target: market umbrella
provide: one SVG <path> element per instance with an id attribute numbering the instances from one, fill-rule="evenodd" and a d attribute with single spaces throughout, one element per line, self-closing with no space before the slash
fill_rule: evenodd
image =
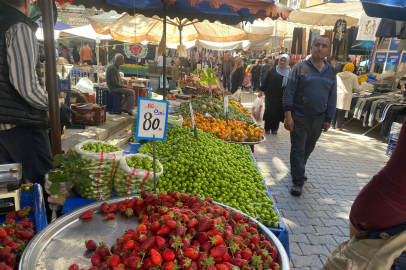
<path id="1" fill-rule="evenodd" d="M 90 20 L 93 28 L 97 33 L 105 35 L 109 34 L 115 39 L 125 42 L 138 43 L 143 41 L 156 42 L 161 42 L 164 25 L 163 20 L 157 16 L 150 18 L 140 14 L 132 16 L 126 13 L 115 20 L 108 22 L 102 22 L 96 18 L 100 15 L 93 16 Z M 249 39 L 249 34 L 243 30 L 217 22 L 212 23 L 206 20 L 201 22 L 197 20 L 190 21 L 186 19 L 181 20 L 178 18 L 171 19 L 167 18 L 166 23 L 166 43 L 182 43 L 196 40 L 200 40 L 216 42 L 231 42 L 245 40 Z M 259 39 L 270 35 L 268 33 L 258 33 L 250 35 L 254 38 Z"/>
<path id="2" fill-rule="evenodd" d="M 344 19 L 347 23 L 347 27 L 358 26 L 359 19 L 361 15 L 362 11 L 362 6 L 360 0 L 335 0 L 329 2 L 293 11 L 289 14 L 288 20 L 291 22 L 309 25 L 320 26 L 335 26 L 336 21 L 340 19 Z"/>
<path id="3" fill-rule="evenodd" d="M 253 22 L 259 13 L 261 17 L 269 17 L 273 19 L 281 18 L 286 19 L 292 10 L 288 7 L 271 0 L 134 0 L 75 0 L 76 6 L 81 4 L 90 8 L 94 6 L 106 10 L 115 10 L 120 13 L 126 12 L 134 14 L 139 13 L 149 17 L 156 15 L 162 18 L 168 16 L 173 18 L 178 16 L 181 20 L 188 19 L 192 21 L 197 18 L 200 21 L 208 20 L 212 22 L 217 21 L 231 25 L 235 25 L 243 21 L 249 21 Z M 164 12 L 164 5 L 166 9 Z"/>
<path id="4" fill-rule="evenodd" d="M 402 21 L 406 21 L 406 0 L 361 0 L 361 2 L 366 14 L 371 17 L 385 18 L 395 20 Z"/>

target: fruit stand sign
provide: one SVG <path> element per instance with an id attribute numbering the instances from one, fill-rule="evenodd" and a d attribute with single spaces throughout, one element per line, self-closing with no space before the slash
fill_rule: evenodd
<path id="1" fill-rule="evenodd" d="M 138 58 L 144 58 L 147 56 L 148 50 L 146 45 L 130 43 L 125 43 L 124 46 L 124 51 L 127 57 L 129 58 L 132 56 Z"/>
<path id="2" fill-rule="evenodd" d="M 224 114 L 228 114 L 229 110 L 229 103 L 228 96 L 224 96 Z"/>
<path id="3" fill-rule="evenodd" d="M 136 131 L 136 139 L 153 140 L 154 136 L 156 140 L 165 141 L 166 132 L 168 117 L 168 110 L 169 102 L 167 101 L 158 100 L 143 98 L 138 98 L 138 108 L 137 115 L 138 115 Z"/>

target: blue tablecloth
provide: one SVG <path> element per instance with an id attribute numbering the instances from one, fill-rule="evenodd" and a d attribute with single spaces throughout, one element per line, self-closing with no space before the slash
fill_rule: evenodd
<path id="1" fill-rule="evenodd" d="M 29 206 L 33 208 L 33 212 L 31 212 L 28 216 L 35 226 L 35 231 L 37 233 L 47 226 L 47 221 L 45 208 L 44 204 L 43 193 L 42 187 L 37 184 L 34 187 L 34 191 L 26 192 L 22 192 L 20 196 L 20 207 L 22 208 L 26 206 Z M 0 223 L 5 222 L 5 214 L 0 217 Z M 15 221 L 19 221 L 22 219 L 18 219 Z"/>

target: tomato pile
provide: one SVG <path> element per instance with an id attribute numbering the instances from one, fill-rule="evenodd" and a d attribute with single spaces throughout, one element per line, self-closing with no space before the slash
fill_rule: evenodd
<path id="1" fill-rule="evenodd" d="M 0 252 L 0 270 L 14 270 L 18 269 L 18 263 L 21 256 L 25 248 L 29 241 L 33 238 L 34 234 L 34 229 L 33 231 L 34 224 L 27 217 L 32 210 L 32 207 L 27 206 L 22 209 L 16 212 L 10 212 L 6 214 L 6 220 L 0 228 L 0 243 L 1 247 Z M 16 222 L 16 219 L 21 219 L 21 221 Z"/>
<path id="2" fill-rule="evenodd" d="M 87 143 L 89 144 L 83 145 L 82 149 L 84 150 L 93 152 L 98 153 L 102 152 L 104 153 L 108 153 L 112 152 L 121 151 L 121 149 L 115 146 L 108 144 L 107 144 L 100 142 L 96 143 L 91 142 Z"/>
<path id="3" fill-rule="evenodd" d="M 122 237 L 117 238 L 116 244 L 109 248 L 104 242 L 97 245 L 94 240 L 85 241 L 87 250 L 96 252 L 91 259 L 92 266 L 88 270 L 105 269 L 162 269 L 167 270 L 178 269 L 191 270 L 196 269 L 203 270 L 223 270 L 240 269 L 251 270 L 256 269 L 279 270 L 280 266 L 275 262 L 278 257 L 278 252 L 264 236 L 259 234 L 256 224 L 238 212 L 227 209 L 213 203 L 210 197 L 202 201 L 198 196 L 175 192 L 168 195 L 162 194 L 154 195 L 143 192 L 141 198 L 127 199 L 123 204 L 132 208 L 139 216 L 141 224 L 136 228 L 129 228 Z M 79 266 L 73 263 L 68 270 L 78 270 Z M 101 210 L 106 213 L 108 206 Z"/>
<path id="4" fill-rule="evenodd" d="M 157 192 L 179 191 L 185 193 L 198 194 L 202 198 L 211 197 L 216 201 L 237 209 L 255 218 L 256 214 L 255 210 L 253 206 L 253 202 L 261 203 L 266 202 L 273 203 L 267 196 L 265 192 L 265 186 L 262 181 L 262 177 L 252 160 L 249 150 L 249 146 L 245 146 L 237 144 L 232 144 L 219 140 L 208 134 L 198 129 L 198 141 L 195 140 L 192 129 L 193 128 L 178 128 L 171 131 L 167 134 L 165 141 L 160 141 L 156 142 L 156 157 L 161 162 L 164 167 L 164 173 L 159 179 L 157 185 Z M 139 152 L 152 156 L 152 143 L 146 143 L 140 147 Z"/>
<path id="5" fill-rule="evenodd" d="M 245 122 L 234 120 L 229 121 L 228 126 L 225 120 L 215 119 L 209 115 L 203 115 L 197 112 L 194 117 L 196 127 L 200 129 L 213 135 L 213 136 L 225 141 L 245 142 L 248 141 L 253 142 L 262 140 L 262 135 L 265 129 L 256 127 L 253 125 L 247 127 L 247 123 Z M 192 126 L 192 120 L 193 119 L 189 118 L 183 121 L 183 127 L 188 127 Z"/>

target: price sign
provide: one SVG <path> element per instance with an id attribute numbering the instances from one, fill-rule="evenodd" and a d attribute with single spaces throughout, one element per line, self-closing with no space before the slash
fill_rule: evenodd
<path id="1" fill-rule="evenodd" d="M 224 114 L 228 114 L 229 110 L 229 103 L 228 96 L 224 96 Z"/>
<path id="2" fill-rule="evenodd" d="M 208 83 L 209 91 L 211 97 L 212 99 L 212 83 L 210 82 Z"/>
<path id="3" fill-rule="evenodd" d="M 136 133 L 136 139 L 154 140 L 154 138 L 161 141 L 165 140 L 167 123 L 168 117 L 168 110 L 169 102 L 167 101 L 158 100 L 143 98 L 138 98 L 137 122 Z"/>
<path id="4" fill-rule="evenodd" d="M 192 123 L 193 127 L 195 127 L 195 122 L 193 110 L 191 102 L 189 102 L 190 111 L 191 115 Z"/>

